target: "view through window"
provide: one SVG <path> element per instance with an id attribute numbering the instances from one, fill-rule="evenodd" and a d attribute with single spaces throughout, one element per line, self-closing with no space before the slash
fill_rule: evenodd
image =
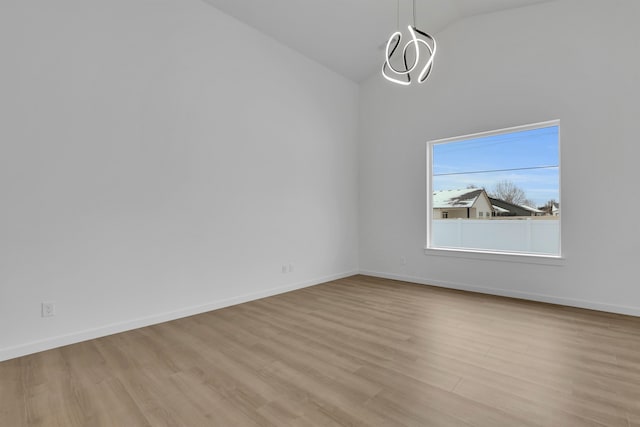
<path id="1" fill-rule="evenodd" d="M 560 256 L 560 220 L 561 216 L 560 181 L 559 121 L 552 121 L 466 136 L 427 142 L 427 180 L 429 195 L 428 200 L 427 249 L 449 249 L 551 256 Z"/>

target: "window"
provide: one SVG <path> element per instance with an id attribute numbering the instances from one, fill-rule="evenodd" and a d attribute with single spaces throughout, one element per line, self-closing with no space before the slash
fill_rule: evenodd
<path id="1" fill-rule="evenodd" d="M 560 227 L 561 219 L 560 176 L 559 120 L 427 142 L 427 249 L 434 249 L 557 257 L 561 256 Z M 443 218 L 455 218 L 443 222 Z"/>

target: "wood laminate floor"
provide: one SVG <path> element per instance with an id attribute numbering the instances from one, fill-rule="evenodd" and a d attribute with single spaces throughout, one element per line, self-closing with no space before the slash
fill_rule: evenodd
<path id="1" fill-rule="evenodd" d="M 618 315 L 435 288 L 361 276 L 353 277 L 195 316 L 64 347 L 0 363 L 0 426 L 331 426 L 354 425 L 379 426 L 640 426 L 640 319 Z"/>

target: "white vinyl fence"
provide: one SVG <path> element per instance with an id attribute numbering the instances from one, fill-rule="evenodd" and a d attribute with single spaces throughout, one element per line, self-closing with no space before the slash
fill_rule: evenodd
<path id="1" fill-rule="evenodd" d="M 462 219 L 439 219 L 432 220 L 431 241 L 431 248 L 462 248 L 495 251 L 502 251 L 528 253 L 544 255 L 560 255 L 560 220 L 535 220 L 531 219 L 515 220 L 484 220 Z"/>

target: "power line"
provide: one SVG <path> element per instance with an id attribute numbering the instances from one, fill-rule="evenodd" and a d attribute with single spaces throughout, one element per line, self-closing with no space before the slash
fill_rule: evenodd
<path id="1" fill-rule="evenodd" d="M 547 169 L 558 168 L 560 165 L 548 165 L 546 166 L 524 167 L 520 168 L 500 169 L 491 170 L 475 171 L 459 172 L 449 173 L 433 174 L 433 176 L 449 176 L 454 175 L 475 174 L 497 172 L 502 172 L 515 171 L 526 170 Z"/>

